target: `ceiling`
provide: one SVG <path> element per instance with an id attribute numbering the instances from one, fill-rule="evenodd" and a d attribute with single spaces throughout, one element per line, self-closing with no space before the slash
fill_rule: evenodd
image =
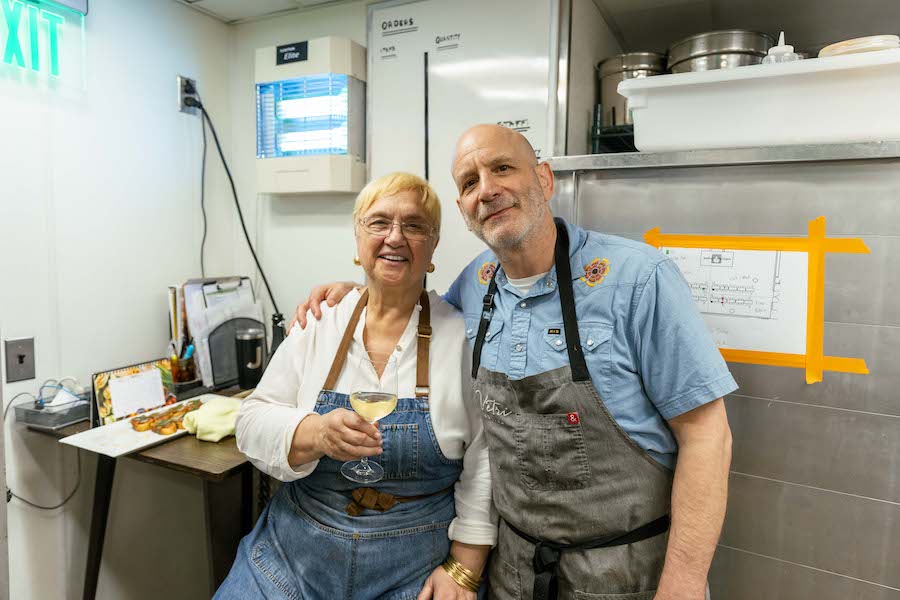
<path id="1" fill-rule="evenodd" d="M 711 30 L 739 28 L 767 32 L 776 37 L 780 29 L 785 31 L 787 43 L 794 45 L 797 50 L 817 53 L 822 47 L 833 42 L 860 36 L 882 34 L 900 34 L 900 1 L 896 0 L 592 0 L 602 13 L 625 51 L 665 51 L 668 45 L 686 36 Z M 232 23 L 349 0 L 177 0 L 227 23 Z M 449 8 L 453 0 L 446 0 Z"/>
<path id="2" fill-rule="evenodd" d="M 226 23 L 230 23 L 269 16 L 290 11 L 337 2 L 341 0 L 177 0 Z"/>
<path id="3" fill-rule="evenodd" d="M 787 43 L 795 46 L 797 51 L 816 51 L 833 42 L 856 37 L 881 34 L 900 34 L 900 3 L 896 0 L 594 0 L 625 51 L 651 51 L 664 52 L 668 45 L 684 37 L 706 31 L 737 28 L 766 32 L 777 38 L 778 32 L 784 29 Z"/>

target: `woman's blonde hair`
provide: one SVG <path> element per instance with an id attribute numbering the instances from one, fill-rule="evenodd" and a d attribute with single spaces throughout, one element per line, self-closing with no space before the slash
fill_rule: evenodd
<path id="1" fill-rule="evenodd" d="M 388 196 L 407 191 L 413 192 L 419 199 L 421 205 L 427 216 L 431 226 L 435 228 L 435 232 L 439 237 L 441 222 L 441 207 L 437 194 L 427 181 L 416 175 L 404 172 L 395 172 L 383 176 L 369 182 L 358 195 L 354 206 L 353 215 L 354 227 L 358 222 L 360 216 L 366 212 L 376 200 L 384 196 Z"/>

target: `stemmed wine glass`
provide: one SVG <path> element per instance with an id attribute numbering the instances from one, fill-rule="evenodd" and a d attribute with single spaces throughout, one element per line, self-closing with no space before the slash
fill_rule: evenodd
<path id="1" fill-rule="evenodd" d="M 350 402 L 352 408 L 369 423 L 374 423 L 393 412 L 398 402 L 398 370 L 396 357 L 367 353 L 363 356 L 355 357 L 351 360 L 353 379 L 351 387 Z M 369 462 L 368 457 L 347 461 L 342 465 L 341 472 L 347 479 L 362 484 L 368 484 L 380 481 L 384 476 L 384 468 L 376 462 Z"/>

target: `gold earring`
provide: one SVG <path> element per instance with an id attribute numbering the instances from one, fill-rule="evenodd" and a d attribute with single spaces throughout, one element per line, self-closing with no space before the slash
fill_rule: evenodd
<path id="1" fill-rule="evenodd" d="M 356 256 L 353 258 L 353 262 L 356 266 L 360 266 L 361 264 L 361 262 L 358 256 Z"/>
<path id="2" fill-rule="evenodd" d="M 430 263 L 426 270 L 427 270 L 428 273 L 433 273 L 435 270 L 435 265 L 432 263 Z"/>

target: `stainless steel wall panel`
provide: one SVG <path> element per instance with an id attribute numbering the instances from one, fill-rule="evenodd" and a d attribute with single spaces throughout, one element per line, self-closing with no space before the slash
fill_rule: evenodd
<path id="1" fill-rule="evenodd" d="M 554 194 L 550 201 L 551 210 L 555 216 L 558 216 L 568 221 L 577 222 L 578 218 L 576 210 L 576 187 L 577 179 L 575 174 L 569 173 L 562 176 L 556 177 Z"/>
<path id="2" fill-rule="evenodd" d="M 900 417 L 887 418 L 881 415 L 787 402 L 732 396 L 725 401 L 734 437 L 732 471 L 900 503 Z"/>
<path id="3" fill-rule="evenodd" d="M 712 600 L 900 600 L 900 591 L 818 570 L 720 546 L 716 552 L 709 578 Z"/>
<path id="4" fill-rule="evenodd" d="M 872 252 L 868 255 L 830 254 L 826 255 L 825 302 L 825 320 L 843 323 L 858 323 L 900 326 L 900 236 L 860 236 Z"/>
<path id="5" fill-rule="evenodd" d="M 576 172 L 626 170 L 639 170 L 750 165 L 763 166 L 779 164 L 791 164 L 854 163 L 871 164 L 875 162 L 897 162 L 900 157 L 900 140 L 885 140 L 881 141 L 831 144 L 809 144 L 721 149 L 700 149 L 645 153 L 633 152 L 592 155 L 561 156 L 546 158 L 554 172 Z M 602 13 L 601 0 L 595 0 Z"/>
<path id="6" fill-rule="evenodd" d="M 827 355 L 865 358 L 871 373 L 867 376 L 826 372 L 822 383 L 806 385 L 803 370 L 738 364 L 729 365 L 741 389 L 726 401 L 735 441 L 728 511 L 721 544 L 710 578 L 715 600 L 887 600 L 900 600 L 900 443 L 900 167 L 900 160 L 660 168 L 602 169 L 581 172 L 558 194 L 573 193 L 574 206 L 561 197 L 554 200 L 585 227 L 638 240 L 649 228 L 658 227 L 668 233 L 743 235 L 806 235 L 808 221 L 824 214 L 829 236 L 861 237 L 873 252 L 869 255 L 828 255 L 826 265 L 824 350 Z"/>
<path id="7" fill-rule="evenodd" d="M 900 589 L 900 571 L 897 567 L 900 554 L 900 504 L 887 502 L 768 480 L 733 474 L 730 479 L 728 512 L 720 543 L 724 545 Z"/>
<path id="8" fill-rule="evenodd" d="M 851 324 L 826 323 L 824 330 L 824 348 L 827 355 L 865 358 L 871 374 L 863 376 L 852 374 L 825 372 L 822 383 L 806 385 L 803 370 L 733 363 L 729 367 L 739 386 L 738 394 L 756 397 L 782 399 L 811 404 L 893 415 L 900 415 L 900 328 Z"/>
<path id="9" fill-rule="evenodd" d="M 705 234 L 750 235 L 767 234 L 806 235 L 808 220 L 818 216 L 827 216 L 829 235 L 900 235 L 900 161 L 885 161 L 871 164 L 859 163 L 804 164 L 668 169 L 595 171 L 579 174 L 578 201 L 581 221 L 600 231 L 615 232 L 643 232 L 658 225 L 668 232 Z"/>

